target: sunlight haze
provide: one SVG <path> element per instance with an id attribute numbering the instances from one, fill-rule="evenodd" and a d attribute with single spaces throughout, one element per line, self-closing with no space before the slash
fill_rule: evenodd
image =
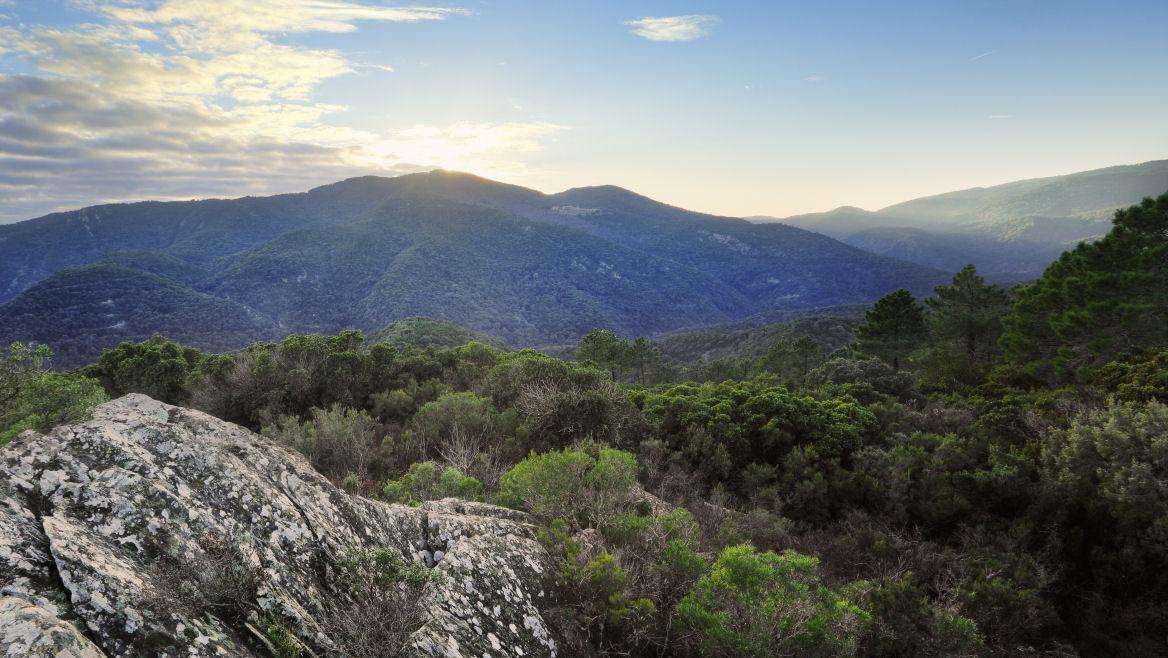
<path id="1" fill-rule="evenodd" d="M 1161 158 L 1168 152 L 1165 24 L 1168 6 L 1161 2 L 942 2 L 869 3 L 733 2 L 472 2 L 421 7 L 360 0 L 0 0 L 0 223 L 57 210 L 116 200 L 197 198 L 296 191 L 360 174 L 390 175 L 441 167 L 553 192 L 581 185 L 615 184 L 681 207 L 719 214 L 783 216 L 850 205 L 873 209 L 927 194 Z"/>

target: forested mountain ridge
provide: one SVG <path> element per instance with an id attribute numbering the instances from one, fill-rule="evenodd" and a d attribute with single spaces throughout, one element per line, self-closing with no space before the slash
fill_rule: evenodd
<path id="1" fill-rule="evenodd" d="M 990 187 L 973 188 L 906 201 L 872 212 L 848 205 L 831 211 L 783 218 L 754 218 L 759 221 L 776 221 L 825 234 L 862 249 L 924 265 L 954 271 L 971 262 L 992 279 L 1014 282 L 1034 278 L 1063 252 L 1079 242 L 1099 238 L 1110 230 L 1109 216 L 1118 209 L 1168 190 L 1168 159 L 1132 165 L 1117 166 L 1066 175 L 1018 181 Z"/>
<path id="2" fill-rule="evenodd" d="M 630 335 L 647 335 L 681 328 L 736 321 L 765 311 L 868 302 L 901 285 L 922 293 L 946 278 L 942 272 L 867 253 L 818 234 L 786 226 L 765 226 L 682 210 L 615 187 L 582 188 L 549 195 L 464 174 L 438 171 L 395 178 L 358 177 L 293 196 L 99 206 L 0 228 L 0 287 L 11 301 L 0 307 L 0 340 L 43 340 L 54 333 L 31 322 L 10 323 L 12 305 L 48 318 L 67 315 L 48 295 L 24 300 L 29 284 L 44 280 L 54 290 L 59 269 L 105 261 L 163 277 L 184 290 L 183 299 L 216 298 L 247 309 L 276 331 L 335 331 L 352 326 L 371 332 L 413 315 L 451 321 L 519 345 L 573 340 L 599 325 Z M 203 348 L 199 315 L 171 336 Z M 88 332 L 92 356 L 124 337 Z M 79 324 L 100 328 L 101 322 L 85 318 Z M 137 319 L 148 330 L 149 314 Z M 72 348 L 58 354 L 84 356 Z"/>

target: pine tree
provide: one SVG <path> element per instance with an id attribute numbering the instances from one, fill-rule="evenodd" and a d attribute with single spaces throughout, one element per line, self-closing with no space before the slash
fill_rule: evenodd
<path id="1" fill-rule="evenodd" d="M 1001 332 L 1002 318 L 1010 309 L 1008 292 L 999 286 L 986 284 L 973 265 L 968 265 L 955 275 L 952 285 L 935 287 L 934 296 L 924 301 L 928 310 L 927 323 L 929 331 L 929 353 L 926 360 L 932 363 L 931 371 L 950 373 L 965 381 L 974 381 L 983 376 L 998 354 L 997 342 Z"/>
<path id="2" fill-rule="evenodd" d="M 1168 344 L 1168 194 L 1116 212 L 1111 232 L 1095 243 L 1082 243 L 1052 264 L 1038 281 L 1020 290 L 1012 313 L 1004 319 L 1004 331 L 1001 342 L 1008 367 L 1051 385 L 1088 381 L 1102 365 L 1135 357 L 1149 349 Z"/>
<path id="3" fill-rule="evenodd" d="M 620 380 L 622 374 L 629 368 L 632 351 L 631 343 L 607 329 L 594 329 L 579 340 L 576 349 L 576 359 L 583 361 L 590 361 L 609 370 L 614 379 Z"/>
<path id="4" fill-rule="evenodd" d="M 796 384 L 801 383 L 806 374 L 824 360 L 823 350 L 814 340 L 807 336 L 802 336 L 795 340 L 781 340 L 775 343 L 757 363 L 757 367 L 765 371 L 776 375 L 779 381 L 789 384 Z"/>
<path id="5" fill-rule="evenodd" d="M 856 347 L 862 353 L 875 356 L 891 364 L 897 371 L 908 355 L 922 344 L 926 334 L 923 310 L 908 290 L 901 289 L 884 296 L 866 313 L 864 322 L 856 329 Z"/>

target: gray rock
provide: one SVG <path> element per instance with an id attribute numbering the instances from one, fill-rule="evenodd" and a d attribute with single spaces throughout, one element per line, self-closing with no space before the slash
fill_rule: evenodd
<path id="1" fill-rule="evenodd" d="M 327 650 L 333 643 L 316 621 L 329 595 L 321 579 L 338 555 L 351 548 L 388 548 L 413 561 L 425 554 L 442 575 L 417 604 L 428 613 L 424 626 L 412 636 L 413 653 L 426 656 L 555 655 L 555 645 L 542 616 L 547 559 L 526 516 L 512 510 L 454 500 L 433 501 L 418 508 L 391 505 L 345 494 L 321 476 L 299 455 L 249 431 L 198 412 L 159 403 L 143 395 L 129 395 L 99 406 L 92 421 L 57 428 L 45 436 L 28 431 L 0 452 L 0 655 L 91 656 L 263 655 L 265 651 L 255 631 L 264 616 L 278 617 L 308 645 Z M 186 610 L 162 603 L 170 584 L 157 566 L 160 556 L 177 552 L 192 560 L 207 552 L 201 539 L 211 536 L 231 543 L 236 557 L 258 576 L 249 620 L 220 619 L 213 610 Z"/>

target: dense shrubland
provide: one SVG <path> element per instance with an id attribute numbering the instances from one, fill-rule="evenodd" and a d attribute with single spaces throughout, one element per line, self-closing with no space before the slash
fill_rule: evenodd
<path id="1" fill-rule="evenodd" d="M 321 472 L 355 492 L 406 504 L 450 496 L 508 505 L 532 513 L 554 563 L 551 619 L 567 655 L 945 655 L 1020 654 L 1154 655 L 1168 652 L 1168 494 L 1168 269 L 1167 195 L 1117 214 L 1113 233 L 1067 254 L 1038 281 L 1011 291 L 987 284 L 969 267 L 922 303 L 900 290 L 872 307 L 849 347 L 828 352 L 813 340 L 785 339 L 738 367 L 735 379 L 711 380 L 709 371 L 666 368 L 652 344 L 598 331 L 585 336 L 571 361 L 475 343 L 441 348 L 366 342 L 361 334 L 296 335 L 224 355 L 205 354 L 158 338 L 109 350 L 94 364 L 70 375 L 49 372 L 45 352 L 14 345 L 2 363 L 0 436 L 72 419 L 102 397 L 138 391 L 251 427 L 305 454 Z"/>

